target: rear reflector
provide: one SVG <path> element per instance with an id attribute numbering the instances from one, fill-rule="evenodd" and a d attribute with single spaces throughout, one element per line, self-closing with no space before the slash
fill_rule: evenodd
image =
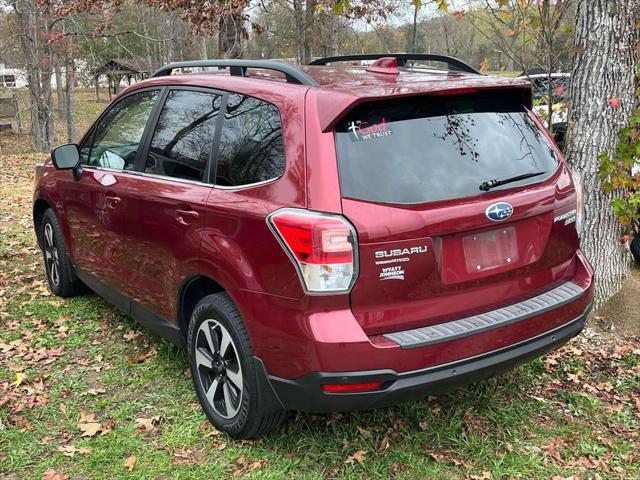
<path id="1" fill-rule="evenodd" d="M 356 259 L 356 234 L 354 228 L 341 216 L 295 209 L 281 209 L 268 216 L 268 224 L 289 255 L 297 269 L 306 292 L 311 293 L 329 293 L 348 292 L 357 276 Z"/>
<path id="2" fill-rule="evenodd" d="M 364 391 L 377 390 L 381 388 L 384 382 L 370 382 L 366 383 L 342 384 L 326 384 L 322 385 L 322 390 L 326 392 L 332 393 L 353 392 Z"/>

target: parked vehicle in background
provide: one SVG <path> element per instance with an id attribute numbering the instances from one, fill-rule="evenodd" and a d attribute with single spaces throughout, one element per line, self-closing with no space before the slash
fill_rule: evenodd
<path id="1" fill-rule="evenodd" d="M 420 398 L 498 373 L 558 347 L 581 331 L 592 302 L 593 273 L 578 244 L 582 221 L 581 192 L 558 148 L 532 112 L 531 85 L 523 80 L 485 76 L 455 58 L 436 55 L 393 54 L 324 58 L 302 68 L 269 61 L 223 60 L 171 64 L 126 90 L 104 112 L 79 143 L 58 147 L 36 174 L 33 217 L 51 291 L 62 297 L 72 296 L 83 283 L 157 333 L 187 347 L 195 390 L 208 418 L 218 428 L 239 439 L 259 435 L 280 426 L 287 410 L 322 412 L 372 408 Z M 341 66 L 341 61 L 375 60 L 369 67 Z M 446 69 L 420 66 L 419 62 L 444 62 Z M 206 72 L 183 73 L 198 68 L 212 69 Z"/>
<path id="2" fill-rule="evenodd" d="M 533 85 L 533 110 L 541 119 L 545 125 L 550 125 L 549 129 L 552 133 L 555 141 L 562 151 L 567 128 L 568 103 L 571 84 L 571 75 L 568 73 L 551 73 L 552 109 L 551 121 L 549 124 L 549 103 L 547 98 L 549 90 L 549 74 L 544 73 L 523 73 L 520 78 L 525 78 L 531 81 Z"/>

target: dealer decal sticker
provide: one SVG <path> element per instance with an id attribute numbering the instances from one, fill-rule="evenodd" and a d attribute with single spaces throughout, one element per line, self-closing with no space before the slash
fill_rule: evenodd
<path id="1" fill-rule="evenodd" d="M 383 267 L 378 279 L 382 280 L 405 280 L 405 272 L 402 266 L 393 266 L 391 267 Z"/>

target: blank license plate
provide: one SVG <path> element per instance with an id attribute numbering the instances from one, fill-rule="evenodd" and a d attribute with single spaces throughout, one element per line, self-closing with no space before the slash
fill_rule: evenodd
<path id="1" fill-rule="evenodd" d="M 500 229 L 471 235 L 463 238 L 463 246 L 467 272 L 469 273 L 482 271 L 514 263 L 518 261 L 518 250 L 515 227 L 506 227 Z"/>

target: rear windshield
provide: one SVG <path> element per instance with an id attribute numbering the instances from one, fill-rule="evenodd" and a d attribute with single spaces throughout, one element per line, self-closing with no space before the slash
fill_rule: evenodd
<path id="1" fill-rule="evenodd" d="M 480 184 L 488 180 L 508 178 L 529 173 L 545 172 L 540 175 L 493 188 L 492 191 L 516 187 L 538 182 L 551 176 L 558 163 L 550 144 L 524 108 L 520 97 L 515 93 L 503 91 L 458 95 L 412 97 L 407 99 L 369 103 L 356 108 L 337 124 L 335 132 L 342 196 L 351 198 L 392 204 L 413 204 L 467 197 L 481 194 Z"/>

